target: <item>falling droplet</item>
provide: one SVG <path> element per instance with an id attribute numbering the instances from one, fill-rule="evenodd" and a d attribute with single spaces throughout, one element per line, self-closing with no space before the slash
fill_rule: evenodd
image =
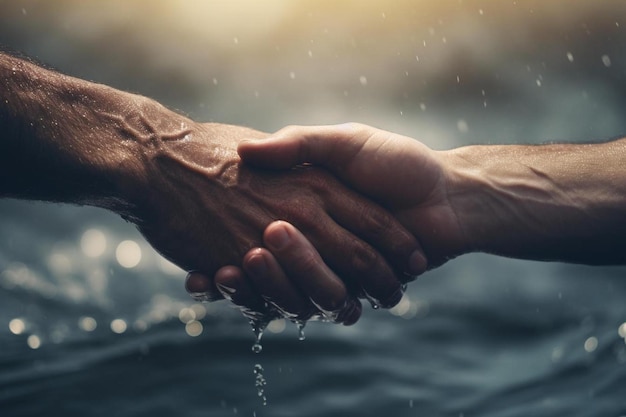
<path id="1" fill-rule="evenodd" d="M 373 309 L 376 310 L 380 309 L 381 305 L 379 301 L 371 296 L 366 292 L 365 291 L 365 296 L 368 301 Z"/>
<path id="2" fill-rule="evenodd" d="M 255 377 L 255 386 L 257 390 L 257 395 L 261 398 L 263 406 L 267 406 L 267 398 L 264 392 L 267 382 L 263 374 L 265 369 L 259 364 L 255 364 L 253 370 Z"/>
<path id="3" fill-rule="evenodd" d="M 300 320 L 295 320 L 294 323 L 296 324 L 298 331 L 298 340 L 302 341 L 305 340 L 304 327 L 305 329 L 306 321 Z"/>
<path id="4" fill-rule="evenodd" d="M 258 354 L 262 351 L 261 338 L 262 340 L 263 333 L 267 326 L 269 322 L 269 320 L 265 318 L 250 318 L 249 322 L 255 335 L 255 340 L 252 349 L 253 352 Z"/>

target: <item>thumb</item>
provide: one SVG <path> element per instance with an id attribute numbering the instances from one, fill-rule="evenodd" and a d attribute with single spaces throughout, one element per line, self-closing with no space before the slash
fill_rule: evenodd
<path id="1" fill-rule="evenodd" d="M 301 138 L 297 137 L 291 137 L 271 136 L 265 139 L 254 139 L 241 141 L 238 145 L 237 151 L 239 155 L 244 162 L 260 168 L 279 169 L 287 169 L 301 163 L 308 162 L 303 160 L 300 149 L 303 147 Z"/>
<path id="2" fill-rule="evenodd" d="M 354 143 L 347 139 L 344 131 L 335 126 L 322 126 L 316 127 L 294 126 L 283 129 L 266 139 L 250 140 L 245 140 L 239 143 L 238 152 L 243 161 L 258 167 L 276 169 L 286 169 L 302 163 L 310 163 L 323 166 L 332 170 L 339 168 L 349 155 L 354 153 Z"/>

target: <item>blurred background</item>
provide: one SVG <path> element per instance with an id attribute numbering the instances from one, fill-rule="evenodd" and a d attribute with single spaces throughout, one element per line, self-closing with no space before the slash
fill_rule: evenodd
<path id="1" fill-rule="evenodd" d="M 493 416 L 626 416 L 626 268 L 581 266 L 518 261 L 477 254 L 457 259 L 413 282 L 401 304 L 389 312 L 366 309 L 363 320 L 349 328 L 314 322 L 306 326 L 306 341 L 298 341 L 295 325 L 277 320 L 265 333 L 262 354 L 251 353 L 253 335 L 245 319 L 225 303 L 193 304 L 183 289 L 184 272 L 158 256 L 132 227 L 108 212 L 90 208 L 0 200 L 0 415 L 31 416 L 54 411 L 67 416 L 119 415 L 374 416 L 382 415 Z M 64 73 L 146 95 L 197 120 L 244 125 L 270 132 L 290 124 L 326 124 L 356 121 L 411 136 L 438 150 L 476 143 L 594 142 L 618 137 L 626 133 L 626 2 L 569 0 L 317 1 L 310 0 L 150 1 L 0 0 L 0 46 L 26 54 Z M 257 396 L 253 367 L 257 362 L 265 368 L 267 407 Z"/>

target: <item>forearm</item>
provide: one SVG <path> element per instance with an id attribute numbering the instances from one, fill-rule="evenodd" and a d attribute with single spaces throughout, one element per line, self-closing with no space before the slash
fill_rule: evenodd
<path id="1" fill-rule="evenodd" d="M 598 264 L 624 263 L 626 259 L 623 251 L 626 241 L 626 139 L 601 144 L 522 146 L 470 146 L 444 152 L 449 180 L 448 198 L 473 251 L 481 251 L 519 258 Z"/>
<path id="2" fill-rule="evenodd" d="M 139 119 L 147 106 L 159 106 L 148 99 L 116 90 L 112 88 L 56 73 L 20 59 L 0 54 L 0 193 L 0 197 L 9 197 L 90 204 L 108 207 L 122 204 L 129 192 L 130 180 L 140 181 L 143 175 L 142 156 L 145 150 L 137 135 L 143 127 L 129 125 L 129 118 Z"/>

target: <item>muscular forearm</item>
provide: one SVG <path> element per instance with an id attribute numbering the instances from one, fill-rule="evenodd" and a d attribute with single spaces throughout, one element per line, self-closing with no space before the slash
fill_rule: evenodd
<path id="1" fill-rule="evenodd" d="M 66 76 L 14 57 L 0 54 L 0 185 L 0 196 L 98 205 L 123 210 L 132 191 L 132 181 L 140 182 L 145 176 L 143 164 L 146 147 L 140 141 L 141 134 L 147 139 L 157 130 L 182 132 L 180 124 L 185 122 L 180 115 L 170 118 L 152 116 L 168 111 L 155 102 L 143 97 L 122 92 L 109 87 Z M 155 126 L 155 130 L 150 131 L 150 126 Z"/>
<path id="2" fill-rule="evenodd" d="M 623 251 L 626 241 L 626 139 L 601 144 L 522 146 L 470 146 L 444 152 L 449 179 L 448 194 L 449 200 L 470 243 L 470 250 L 483 251 L 512 257 L 545 260 L 558 260 L 589 264 L 622 263 L 626 260 Z"/>

